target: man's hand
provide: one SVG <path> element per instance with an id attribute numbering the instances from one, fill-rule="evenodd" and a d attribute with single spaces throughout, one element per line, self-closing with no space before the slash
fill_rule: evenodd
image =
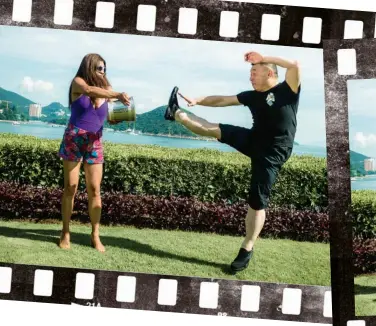
<path id="1" fill-rule="evenodd" d="M 247 52 L 244 56 L 244 60 L 252 64 L 258 64 L 264 61 L 262 60 L 264 59 L 262 55 L 256 52 Z"/>
<path id="2" fill-rule="evenodd" d="M 180 97 L 182 97 L 187 103 L 189 108 L 190 107 L 195 106 L 197 104 L 197 100 L 188 98 L 184 96 L 179 92 L 178 93 Z"/>

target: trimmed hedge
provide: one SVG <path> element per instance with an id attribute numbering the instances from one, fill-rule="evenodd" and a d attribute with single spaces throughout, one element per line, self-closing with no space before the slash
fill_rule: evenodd
<path id="1" fill-rule="evenodd" d="M 192 198 L 202 202 L 212 202 L 232 205 L 237 204 L 245 209 L 245 202 L 250 174 L 250 163 L 248 158 L 243 155 L 235 153 L 226 153 L 210 150 L 198 150 L 172 149 L 154 146 L 128 145 L 105 143 L 106 161 L 102 192 L 123 192 L 139 196 L 178 197 Z M 60 140 L 50 140 L 29 136 L 21 136 L 4 134 L 0 138 L 0 181 L 14 181 L 18 183 L 61 189 L 63 184 L 63 176 L 62 163 L 56 155 Z M 285 208 L 286 213 L 292 210 L 311 210 L 322 213 L 326 212 L 327 201 L 325 160 L 304 156 L 291 158 L 281 172 L 272 194 L 271 207 Z M 354 235 L 365 238 L 376 238 L 376 191 L 352 191 L 352 214 L 354 221 Z M 80 177 L 80 189 L 85 190 L 84 178 Z M 271 208 L 268 213 L 273 215 L 276 208 Z M 245 211 L 243 210 L 238 213 L 243 216 Z"/>
<path id="2" fill-rule="evenodd" d="M 355 275 L 368 274 L 376 272 L 376 239 L 369 239 L 355 238 L 353 241 L 353 251 L 354 273 Z"/>
<path id="3" fill-rule="evenodd" d="M 237 204 L 227 205 L 224 201 L 215 203 L 209 202 L 202 202 L 192 198 L 146 196 L 130 195 L 116 192 L 107 192 L 102 195 L 102 211 L 101 224 L 108 225 L 130 225 L 158 229 L 193 231 L 232 235 L 245 235 L 244 220 L 248 207 L 244 204 Z M 0 216 L 7 219 L 18 218 L 45 220 L 52 219 L 61 220 L 61 203 L 62 189 L 52 189 L 2 182 L 0 186 Z M 308 211 L 295 211 L 281 208 L 269 210 L 263 231 L 263 236 L 306 241 L 329 242 L 329 222 L 327 214 Z M 86 192 L 78 191 L 75 200 L 75 215 L 80 222 L 89 222 L 87 207 L 88 200 Z"/>
<path id="4" fill-rule="evenodd" d="M 243 203 L 247 198 L 249 182 L 251 175 L 249 158 L 239 153 L 224 153 L 216 150 L 200 149 L 173 149 L 164 147 L 116 144 L 105 142 L 105 170 L 102 187 L 103 191 L 118 191 L 138 195 L 172 196 L 191 197 L 201 201 L 208 201 L 217 202 L 225 200 L 230 204 L 237 203 Z M 0 134 L 0 181 L 15 181 L 22 184 L 37 185 L 62 188 L 63 182 L 62 162 L 57 156 L 60 140 L 50 140 L 29 136 L 19 136 L 12 134 Z M 307 210 L 324 211 L 328 205 L 327 192 L 326 163 L 325 159 L 306 156 L 298 157 L 293 155 L 283 168 L 272 192 L 271 201 L 271 206 L 286 207 Z M 80 190 L 85 189 L 84 178 L 80 178 Z"/>
<path id="5" fill-rule="evenodd" d="M 358 190 L 352 192 L 351 199 L 351 214 L 355 228 L 355 232 L 357 236 L 368 239 L 372 238 L 376 238 L 376 191 L 364 190 Z"/>
<path id="6" fill-rule="evenodd" d="M 220 234 L 245 236 L 244 219 L 247 209 L 245 204 L 226 205 L 224 202 L 218 203 L 201 202 L 192 198 L 163 197 L 128 195 L 120 193 L 112 192 L 103 194 L 103 204 L 101 224 L 106 225 L 128 225 L 158 229 L 195 231 L 200 232 L 213 232 Z M 37 220 L 41 222 L 51 219 L 60 220 L 61 216 L 60 208 L 62 189 L 53 189 L 3 182 L 0 185 L 0 217 L 4 219 L 24 219 Z M 271 209 L 268 213 L 264 228 L 261 234 L 262 237 L 284 238 L 301 241 L 329 242 L 329 219 L 327 214 L 308 211 L 293 211 L 286 209 Z M 354 263 L 355 273 L 359 274 L 375 272 L 376 239 L 361 239 L 357 237 L 354 241 Z M 83 222 L 89 222 L 87 211 L 87 197 L 86 192 L 78 192 L 75 202 L 75 210 L 73 218 Z"/>

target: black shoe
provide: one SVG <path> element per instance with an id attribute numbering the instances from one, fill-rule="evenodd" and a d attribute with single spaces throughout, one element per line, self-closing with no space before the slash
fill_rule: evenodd
<path id="1" fill-rule="evenodd" d="M 174 121 L 175 119 L 175 114 L 178 109 L 179 109 L 178 98 L 177 100 L 178 87 L 175 86 L 170 96 L 167 108 L 164 116 L 166 120 L 169 120 Z"/>
<path id="2" fill-rule="evenodd" d="M 231 265 L 231 270 L 234 272 L 238 272 L 243 270 L 247 268 L 249 264 L 249 262 L 253 254 L 253 249 L 250 251 L 245 250 L 247 249 L 242 248 L 241 247 L 237 256 Z"/>

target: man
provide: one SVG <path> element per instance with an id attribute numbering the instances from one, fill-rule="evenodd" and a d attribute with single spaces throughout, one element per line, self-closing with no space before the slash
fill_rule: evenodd
<path id="1" fill-rule="evenodd" d="M 221 107 L 239 105 L 247 106 L 251 111 L 253 118 L 253 128 L 249 129 L 220 123 L 211 123 L 194 115 L 188 115 L 180 109 L 177 98 L 178 88 L 174 87 L 165 115 L 165 119 L 178 122 L 193 132 L 201 136 L 214 137 L 219 141 L 229 145 L 250 158 L 252 163 L 247 215 L 245 220 L 246 236 L 237 256 L 230 266 L 233 272 L 241 271 L 247 267 L 252 256 L 254 244 L 263 227 L 265 219 L 265 210 L 268 206 L 271 189 L 275 182 L 281 168 L 291 155 L 297 126 L 297 115 L 300 93 L 300 69 L 298 63 L 274 57 L 265 57 L 255 52 L 247 52 L 244 57 L 245 61 L 251 63 L 250 80 L 254 90 L 245 91 L 233 96 L 213 96 L 191 99 L 179 94 L 187 103 L 189 107 L 196 105 L 212 107 Z M 277 65 L 286 69 L 285 80 L 279 84 Z"/>

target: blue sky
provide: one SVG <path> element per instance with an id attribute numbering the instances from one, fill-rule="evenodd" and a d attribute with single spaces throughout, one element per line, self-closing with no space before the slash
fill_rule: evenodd
<path id="1" fill-rule="evenodd" d="M 349 80 L 347 85 L 348 91 L 348 107 L 349 115 L 348 119 L 349 125 L 349 130 L 350 146 L 351 150 L 357 151 L 369 156 L 376 158 L 376 110 L 375 99 L 376 79 L 371 79 L 369 80 Z"/>
<path id="2" fill-rule="evenodd" d="M 298 117 L 298 128 L 296 139 L 300 144 L 325 146 L 325 116 L 322 50 L 316 49 L 234 43 L 141 36 L 31 28 L 0 26 L 0 58 L 1 64 L 0 87 L 16 92 L 44 106 L 56 101 L 67 105 L 69 83 L 76 72 L 83 56 L 90 52 L 98 52 L 107 60 L 108 77 L 115 90 L 124 91 L 134 96 L 138 113 L 146 112 L 166 103 L 172 89 L 175 85 L 179 86 L 181 92 L 189 97 L 196 97 L 208 95 L 233 95 L 252 88 L 249 82 L 249 65 L 243 61 L 243 56 L 246 51 L 257 51 L 264 55 L 283 57 L 300 61 L 302 69 L 302 91 Z M 247 127 L 252 127 L 251 115 L 247 107 L 210 108 L 197 106 L 189 109 L 194 113 L 213 122 L 222 122 Z M 279 67 L 281 79 L 284 78 L 285 70 Z M 185 106 L 184 102 L 180 101 L 181 105 Z"/>

